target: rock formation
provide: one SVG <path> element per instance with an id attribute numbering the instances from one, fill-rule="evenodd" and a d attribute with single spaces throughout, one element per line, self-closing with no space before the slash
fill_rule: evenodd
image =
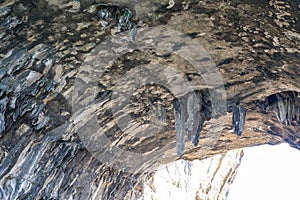
<path id="1" fill-rule="evenodd" d="M 142 180 L 153 173 L 160 164 L 167 164 L 180 158 L 186 160 L 205 159 L 217 154 L 223 154 L 233 149 L 262 144 L 277 144 L 285 142 L 300 150 L 299 120 L 300 96 L 300 74 L 298 69 L 300 65 L 300 0 L 270 1 L 255 0 L 251 1 L 234 0 L 230 1 L 217 0 L 195 1 L 143 1 L 53 0 L 0 0 L 0 184 L 0 199 L 129 199 L 136 198 L 143 193 Z"/>
<path id="2" fill-rule="evenodd" d="M 244 153 L 240 150 L 232 150 L 223 155 L 219 154 L 202 160 L 197 160 L 189 161 L 179 160 L 169 165 L 159 168 L 153 176 L 145 180 L 143 194 L 143 199 L 163 199 L 167 200 L 172 199 L 199 199 L 203 200 L 220 199 L 226 199 L 230 192 L 229 187 L 237 173 L 237 171 Z"/>

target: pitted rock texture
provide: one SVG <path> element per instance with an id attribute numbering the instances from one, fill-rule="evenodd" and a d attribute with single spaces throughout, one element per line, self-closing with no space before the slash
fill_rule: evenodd
<path id="1" fill-rule="evenodd" d="M 161 30 L 172 29 L 188 36 L 191 43 L 200 43 L 215 64 L 215 68 L 222 76 L 223 85 L 218 82 L 208 88 L 203 79 L 191 63 L 171 51 L 167 52 L 153 48 L 137 49 L 130 51 L 114 60 L 108 52 L 120 52 L 125 45 L 134 46 L 128 32 L 118 33 L 116 23 L 110 23 L 98 17 L 93 10 L 100 1 L 86 0 L 66 0 L 62 1 L 50 0 L 8 0 L 0 2 L 0 192 L 0 199 L 128 199 L 139 198 L 143 192 L 142 181 L 145 176 L 151 174 L 153 166 L 174 161 L 179 158 L 176 152 L 176 138 L 175 117 L 173 102 L 177 97 L 184 97 L 193 91 L 221 90 L 223 86 L 226 94 L 219 97 L 226 101 L 226 111 L 212 117 L 206 117 L 199 135 L 199 143 L 195 140 L 194 145 L 186 136 L 184 149 L 180 149 L 181 158 L 188 160 L 203 159 L 233 149 L 261 144 L 277 144 L 285 141 L 295 148 L 300 149 L 299 134 L 299 59 L 300 55 L 299 1 L 264 1 L 260 0 L 252 1 L 175 1 L 174 6 L 167 1 L 111 1 L 112 5 L 118 5 L 131 9 L 134 15 L 131 20 L 135 22 L 138 28 L 136 38 L 137 43 L 147 27 L 155 27 Z M 133 91 L 127 104 L 115 97 L 115 87 L 126 89 L 130 81 L 141 80 L 146 82 L 158 77 L 148 77 L 152 68 L 144 70 L 142 75 L 137 69 L 141 65 L 157 66 L 162 65 L 179 71 L 182 75 L 177 84 L 189 83 L 193 90 L 187 91 L 183 88 L 177 87 L 178 95 L 174 95 L 170 89 L 158 84 L 147 83 Z M 108 153 L 104 161 L 96 157 L 97 152 L 88 148 L 82 137 L 95 124 L 102 128 L 96 138 L 104 134 L 111 148 L 116 147 L 142 156 L 151 155 L 145 162 L 139 160 L 140 168 L 132 172 L 119 170 L 124 164 L 135 163 L 130 160 L 122 159 L 122 153 L 116 159 Z M 101 52 L 109 63 L 100 71 L 95 67 L 86 65 L 96 57 L 95 50 L 101 49 L 105 41 L 113 37 L 123 39 L 118 48 Z M 247 116 L 232 117 L 236 104 L 245 109 Z M 185 47 L 168 36 L 173 50 L 179 51 Z M 117 113 L 109 105 L 118 102 L 126 104 L 126 110 L 119 109 Z M 160 131 L 149 138 L 139 134 L 145 132 L 149 124 L 155 125 L 148 133 Z M 190 118 L 184 128 L 193 127 L 197 121 Z M 122 79 L 129 70 L 136 79 Z M 122 121 L 124 114 L 131 115 L 131 121 Z M 191 138 L 198 138 L 197 133 L 193 132 Z M 167 83 L 177 82 L 170 78 Z M 210 134 L 213 129 L 218 135 Z M 113 159 L 114 163 L 104 163 Z M 210 64 L 204 59 L 201 63 Z M 164 77 L 161 70 L 159 78 Z M 161 68 L 154 68 L 158 73 Z M 232 119 L 238 119 L 236 124 Z"/>

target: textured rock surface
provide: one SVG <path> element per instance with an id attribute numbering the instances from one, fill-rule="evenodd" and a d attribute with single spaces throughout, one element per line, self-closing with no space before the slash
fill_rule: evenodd
<path id="1" fill-rule="evenodd" d="M 299 120 L 299 62 L 300 50 L 299 1 L 238 1 L 192 1 L 169 3 L 169 1 L 116 1 L 136 13 L 131 20 L 138 25 L 136 41 L 126 33 L 117 33 L 118 21 L 104 21 L 95 14 L 96 2 L 91 0 L 74 1 L 36 0 L 29 1 L 8 0 L 0 2 L 0 188 L 0 199 L 121 199 L 141 196 L 143 177 L 161 163 L 169 163 L 179 158 L 176 152 L 176 136 L 190 132 L 190 138 L 186 137 L 177 148 L 177 153 L 186 160 L 201 159 L 236 148 L 261 144 L 277 144 L 285 141 L 294 147 L 300 149 Z M 196 104 L 184 101 L 194 89 L 209 98 L 200 109 L 209 111 L 199 133 L 191 131 L 196 129 L 199 117 Z M 183 98 L 180 104 L 183 109 L 181 122 L 182 131 L 176 133 L 175 123 L 177 119 L 172 103 Z M 246 109 L 245 123 L 241 117 L 232 117 L 236 104 Z M 241 137 L 233 132 L 232 124 L 238 124 L 236 131 Z M 195 47 L 199 43 L 201 47 L 186 51 L 186 47 Z M 152 83 L 162 79 L 168 85 Z M 202 57 L 195 62 L 195 56 L 200 52 Z M 128 86 L 136 86 L 135 91 L 128 90 Z M 214 78 L 221 73 L 222 80 Z M 121 98 L 129 96 L 128 102 Z M 194 69 L 198 63 L 202 68 Z M 146 48 L 136 48 L 141 44 Z M 238 118 L 238 123 L 231 121 Z M 189 37 L 184 37 L 179 32 Z"/>
<path id="2" fill-rule="evenodd" d="M 240 164 L 243 153 L 241 150 L 232 150 L 223 155 L 216 155 L 206 159 L 190 161 L 179 160 L 171 164 L 158 169 L 154 176 L 145 181 L 144 194 L 143 199 L 163 199 L 167 200 L 176 199 L 194 199 L 209 200 L 214 199 L 219 200 L 226 199 L 229 191 L 229 187 L 233 180 Z"/>

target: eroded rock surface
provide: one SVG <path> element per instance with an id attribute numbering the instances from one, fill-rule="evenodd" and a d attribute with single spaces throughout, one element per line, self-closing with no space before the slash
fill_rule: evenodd
<path id="1" fill-rule="evenodd" d="M 145 184 L 143 199 L 163 199 L 167 200 L 176 199 L 194 199 L 209 200 L 214 199 L 219 200 L 226 199 L 229 192 L 229 187 L 234 179 L 243 156 L 243 150 L 232 150 L 223 155 L 219 154 L 206 159 L 190 161 L 179 160 L 167 166 L 163 166 L 150 178 L 146 179 Z"/>
<path id="2" fill-rule="evenodd" d="M 300 149 L 299 134 L 299 62 L 300 52 L 299 1 L 188 1 L 171 3 L 167 1 L 115 1 L 107 6 L 127 8 L 134 14 L 128 18 L 122 13 L 116 17 L 99 17 L 99 2 L 90 0 L 58 1 L 53 0 L 29 1 L 7 0 L 0 3 L 0 174 L 0 199 L 111 199 L 138 198 L 143 192 L 142 181 L 145 176 L 152 173 L 160 163 L 166 164 L 178 159 L 178 155 L 187 160 L 202 159 L 237 148 L 262 144 L 277 144 L 285 141 L 294 147 Z M 210 100 L 197 103 L 191 94 L 200 92 Z M 177 106 L 172 103 L 177 100 L 183 99 Z M 128 20 L 137 26 L 130 26 Z"/>

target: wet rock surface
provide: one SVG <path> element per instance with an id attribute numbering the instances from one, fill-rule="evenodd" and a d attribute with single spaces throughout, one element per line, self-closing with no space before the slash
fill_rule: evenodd
<path id="1" fill-rule="evenodd" d="M 299 82 L 300 50 L 299 1 L 191 1 L 170 3 L 166 1 L 113 2 L 105 4 L 105 8 L 129 9 L 133 16 L 122 13 L 114 17 L 107 17 L 98 3 L 108 3 L 87 0 L 79 1 L 34 1 L 0 1 L 0 199 L 112 199 L 137 198 L 142 195 L 141 178 L 161 163 L 168 163 L 178 159 L 178 154 L 186 160 L 201 159 L 236 148 L 261 144 L 277 144 L 285 141 L 300 150 L 299 133 Z M 186 61 L 197 51 L 191 51 L 183 58 L 184 43 L 191 45 L 199 42 L 206 51 L 197 62 L 207 67 L 197 71 L 191 62 Z M 216 71 L 222 75 L 222 81 L 213 79 L 214 84 L 206 84 L 209 79 Z M 177 86 L 172 90 L 163 84 L 150 82 L 157 79 L 166 80 L 166 84 Z M 137 155 L 141 156 L 135 165 L 129 173 L 127 167 Z M 110 151 L 111 146 L 123 150 L 116 158 Z M 168 51 L 148 45 L 153 41 L 158 46 Z M 161 40 L 168 41 L 170 45 L 162 46 Z M 101 140 L 104 135 L 106 144 L 94 142 Z M 159 30 L 176 30 L 167 34 Z M 118 45 L 111 49 L 110 40 Z M 137 87 L 132 91 L 126 88 L 131 85 Z M 127 91 L 131 91 L 127 102 L 122 98 L 128 96 Z M 189 89 L 178 87 L 188 83 Z M 147 48 L 135 48 L 141 43 Z M 97 157 L 100 151 L 107 156 Z M 158 27 L 147 32 L 148 27 Z M 130 51 L 121 54 L 126 47 Z M 178 31 L 187 37 L 177 35 Z M 96 129 L 97 134 L 89 134 Z M 116 53 L 121 53 L 119 57 L 115 58 Z M 177 79 L 166 75 L 173 74 Z M 210 56 L 215 65 L 208 60 Z M 84 138 L 89 139 L 91 147 Z M 220 110 L 214 109 L 220 104 Z M 146 66 L 139 71 L 141 65 Z M 133 152 L 129 156 L 125 152 Z M 99 56 L 104 59 L 99 62 Z"/>

